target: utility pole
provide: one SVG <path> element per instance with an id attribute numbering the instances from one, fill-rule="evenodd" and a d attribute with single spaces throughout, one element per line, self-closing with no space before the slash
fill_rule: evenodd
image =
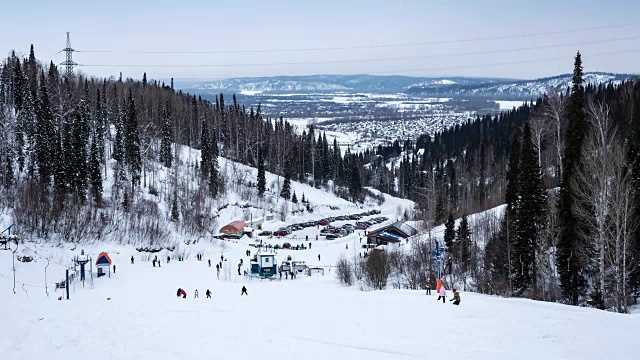
<path id="1" fill-rule="evenodd" d="M 69 79 L 74 76 L 73 75 L 73 71 L 74 67 L 78 65 L 77 63 L 73 61 L 73 53 L 75 50 L 71 47 L 70 34 L 71 33 L 67 32 L 66 47 L 66 48 L 62 50 L 66 53 L 66 60 L 60 64 L 66 66 L 66 71 L 65 76 Z"/>

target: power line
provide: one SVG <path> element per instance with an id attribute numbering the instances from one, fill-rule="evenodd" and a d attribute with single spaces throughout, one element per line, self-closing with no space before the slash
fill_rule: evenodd
<path id="1" fill-rule="evenodd" d="M 482 41 L 499 40 L 562 34 L 625 27 L 640 25 L 640 22 L 634 23 L 583 28 L 545 32 L 522 34 L 497 36 L 449 40 L 443 40 L 424 42 L 390 44 L 335 47 L 307 48 L 279 49 L 261 49 L 239 50 L 223 50 L 201 51 L 131 51 L 97 50 L 76 50 L 76 52 L 91 53 L 116 53 L 139 54 L 217 54 L 240 53 L 263 53 L 286 52 L 299 52 L 320 51 L 343 50 L 366 49 L 389 48 L 414 46 L 437 45 L 456 43 L 475 42 Z"/>
<path id="2" fill-rule="evenodd" d="M 581 42 L 545 45 L 526 47 L 468 52 L 441 54 L 435 54 L 419 56 L 411 56 L 388 58 L 351 59 L 343 60 L 328 60 L 295 62 L 261 63 L 223 64 L 149 64 L 79 64 L 79 66 L 88 67 L 141 67 L 154 68 L 166 67 L 185 68 L 208 67 L 240 67 L 263 66 L 269 66 L 322 64 L 345 63 L 374 62 L 394 61 L 399 60 L 419 59 L 474 55 L 524 51 L 582 45 L 601 43 L 608 43 L 622 41 L 639 39 L 640 35 L 634 35 L 634 36 L 596 40 Z"/>

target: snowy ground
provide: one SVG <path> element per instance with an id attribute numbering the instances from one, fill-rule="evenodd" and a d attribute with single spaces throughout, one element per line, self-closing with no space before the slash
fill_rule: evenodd
<path id="1" fill-rule="evenodd" d="M 519 359 L 576 359 L 635 358 L 640 348 L 635 338 L 640 331 L 640 315 L 623 315 L 596 310 L 517 299 L 506 299 L 463 292 L 461 307 L 436 302 L 436 296 L 408 290 L 360 291 L 357 286 L 346 288 L 339 285 L 330 267 L 340 255 L 354 256 L 359 249 L 359 233 L 333 241 L 314 241 L 311 250 L 280 250 L 275 256 L 279 262 L 289 255 L 310 265 L 326 267 L 325 276 L 300 276 L 294 280 L 271 281 L 249 280 L 237 274 L 237 264 L 242 257 L 246 269 L 250 260 L 244 254 L 254 240 L 202 241 L 175 249 L 188 256 L 186 261 L 165 263 L 169 251 L 157 253 L 163 266 L 155 269 L 149 260 L 153 255 L 138 252 L 126 245 L 94 244 L 73 248 L 26 244 L 17 250 L 19 254 L 35 256 L 32 263 L 17 262 L 16 279 L 27 286 L 18 285 L 13 295 L 11 252 L 0 250 L 0 274 L 9 278 L 0 278 L 0 306 L 4 311 L 0 326 L 2 359 L 214 359 L 396 359 L 418 358 Z M 71 289 L 71 301 L 57 301 L 63 290 L 53 290 L 53 284 L 63 278 L 65 264 L 82 249 L 93 258 L 101 251 L 107 251 L 118 268 L 114 275 L 85 282 L 85 289 L 78 281 Z M 208 267 L 207 260 L 219 261 L 222 254 L 226 259 L 218 281 L 214 267 Z M 188 299 L 178 299 L 175 295 L 178 286 L 187 290 Z M 44 269 L 47 264 L 44 255 L 51 260 L 47 273 L 48 298 L 45 292 Z M 239 296 L 242 285 L 247 286 L 249 296 Z M 393 220 L 390 205 L 382 213 Z M 206 288 L 212 291 L 213 299 L 205 299 Z M 196 261 L 195 253 L 202 253 L 204 261 Z M 201 298 L 193 299 L 196 288 Z M 136 262 L 132 265 L 129 260 L 133 254 Z"/>

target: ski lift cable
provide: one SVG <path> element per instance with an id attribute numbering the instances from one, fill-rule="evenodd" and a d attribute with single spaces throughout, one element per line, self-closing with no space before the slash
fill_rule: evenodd
<path id="1" fill-rule="evenodd" d="M 36 285 L 32 285 L 24 283 L 21 282 L 16 280 L 15 282 L 20 285 L 25 286 L 37 288 L 42 288 L 44 289 L 46 287 Z M 14 281 L 12 277 L 9 277 L 5 275 L 1 274 L 0 273 L 0 277 L 7 279 L 11 281 Z"/>

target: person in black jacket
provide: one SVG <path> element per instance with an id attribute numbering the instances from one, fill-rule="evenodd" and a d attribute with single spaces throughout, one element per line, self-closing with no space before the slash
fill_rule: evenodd
<path id="1" fill-rule="evenodd" d="M 243 286 L 242 289 L 241 296 L 245 294 L 248 296 L 248 294 L 247 290 L 245 286 Z"/>
<path id="2" fill-rule="evenodd" d="M 207 289 L 206 293 L 206 297 L 209 298 L 211 298 L 211 293 L 209 289 Z"/>

